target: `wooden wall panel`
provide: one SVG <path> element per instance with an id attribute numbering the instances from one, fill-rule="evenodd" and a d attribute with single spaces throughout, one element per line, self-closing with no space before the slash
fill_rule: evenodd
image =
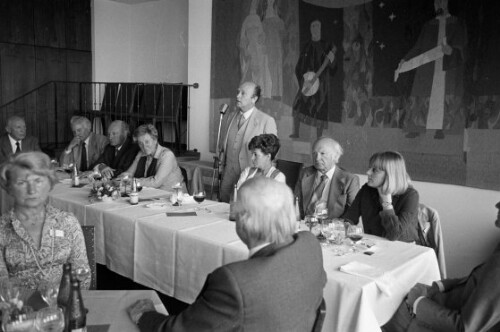
<path id="1" fill-rule="evenodd" d="M 35 40 L 35 45 L 42 46 L 48 46 L 58 48 L 65 48 L 66 46 L 65 27 L 66 7 L 67 0 L 34 0 L 34 12 Z"/>
<path id="2" fill-rule="evenodd" d="M 66 29 L 66 47 L 69 49 L 91 51 L 91 0 L 67 0 Z"/>
<path id="3" fill-rule="evenodd" d="M 26 92 L 35 87 L 35 59 L 34 48 L 30 46 L 0 43 L 0 72 L 2 76 L 2 98 L 1 102 L 3 104 Z"/>
<path id="4" fill-rule="evenodd" d="M 34 37 L 33 20 L 33 0 L 0 0 L 0 42 L 5 42 L 25 44 L 33 44 Z"/>

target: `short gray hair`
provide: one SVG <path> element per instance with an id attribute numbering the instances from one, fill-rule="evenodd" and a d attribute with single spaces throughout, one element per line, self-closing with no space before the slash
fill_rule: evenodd
<path id="1" fill-rule="evenodd" d="M 82 124 L 87 128 L 90 130 L 92 126 L 90 120 L 87 118 L 83 116 L 73 116 L 70 120 L 71 127 L 72 126 L 78 124 Z"/>
<path id="2" fill-rule="evenodd" d="M 12 155 L 9 160 L 0 166 L 0 184 L 2 188 L 9 192 L 10 182 L 13 177 L 13 172 L 17 169 L 25 169 L 41 176 L 47 176 L 50 182 L 52 189 L 55 184 L 58 183 L 58 179 L 52 166 L 49 156 L 42 152 L 26 152 Z"/>
<path id="3" fill-rule="evenodd" d="M 237 204 L 236 208 L 237 214 L 236 228 L 244 235 L 240 236 L 243 242 L 248 245 L 248 238 L 259 243 L 269 242 L 277 244 L 285 242 L 287 238 L 293 235 L 296 229 L 296 218 L 292 191 L 286 184 L 264 177 L 257 177 L 248 180 L 242 185 L 238 192 Z"/>
<path id="4" fill-rule="evenodd" d="M 144 124 L 135 129 L 134 134 L 134 138 L 137 138 L 146 134 L 148 134 L 154 138 L 154 139 L 158 140 L 158 132 L 156 128 L 153 124 Z"/>

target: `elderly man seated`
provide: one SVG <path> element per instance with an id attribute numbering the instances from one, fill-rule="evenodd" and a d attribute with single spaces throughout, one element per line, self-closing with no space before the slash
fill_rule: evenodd
<path id="1" fill-rule="evenodd" d="M 105 148 L 103 152 L 97 161 L 95 168 L 101 173 L 103 177 L 110 179 L 119 175 L 130 167 L 136 156 L 139 151 L 138 144 L 134 143 L 129 135 L 130 133 L 129 125 L 123 121 L 117 120 L 111 123 L 108 128 L 108 136 L 110 143 Z"/>
<path id="2" fill-rule="evenodd" d="M 313 144 L 312 151 L 312 156 L 313 166 L 302 169 L 295 187 L 295 194 L 299 201 L 299 208 L 302 219 L 306 215 L 315 213 L 317 206 L 321 205 L 327 207 L 329 218 L 338 218 L 344 214 L 352 203 L 359 189 L 359 180 L 357 176 L 350 173 L 337 166 L 339 160 L 343 153 L 343 150 L 339 143 L 332 139 L 327 137 L 321 137 Z"/>
<path id="3" fill-rule="evenodd" d="M 128 309 L 129 315 L 142 331 L 311 331 L 316 317 L 316 311 L 322 300 L 323 289 L 326 282 L 326 275 L 323 266 L 321 247 L 312 234 L 308 232 L 295 233 L 296 224 L 292 192 L 285 184 L 268 178 L 258 177 L 247 180 L 240 188 L 236 204 L 237 215 L 236 228 L 237 234 L 250 250 L 248 260 L 232 263 L 218 268 L 209 275 L 201 292 L 195 302 L 177 316 L 165 316 L 156 312 L 151 300 L 139 300 Z"/>
<path id="4" fill-rule="evenodd" d="M 440 332 L 465 331 L 463 332 L 500 331 L 500 244 L 499 242 L 492 255 L 482 264 L 474 268 L 470 274 L 464 278 L 446 279 L 435 282 L 430 286 L 418 284 L 411 289 L 407 297 L 391 320 L 382 328 L 384 332 L 415 331 L 429 332 L 431 331 Z M 500 202 L 495 205 L 499 209 L 495 225 L 500 228 Z"/>

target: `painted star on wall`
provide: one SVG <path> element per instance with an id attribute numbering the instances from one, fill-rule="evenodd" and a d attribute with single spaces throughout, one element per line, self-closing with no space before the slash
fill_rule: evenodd
<path id="1" fill-rule="evenodd" d="M 379 7 L 382 8 L 385 6 L 385 3 L 381 1 L 379 4 Z"/>
<path id="2" fill-rule="evenodd" d="M 389 18 L 391 21 L 392 22 L 396 17 L 397 16 L 393 13 L 392 12 L 390 16 L 389 17 Z"/>

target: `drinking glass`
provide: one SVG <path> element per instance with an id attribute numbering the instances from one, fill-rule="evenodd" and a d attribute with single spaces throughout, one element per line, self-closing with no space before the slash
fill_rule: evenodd
<path id="1" fill-rule="evenodd" d="M 323 246 L 328 247 L 329 244 L 331 240 L 331 238 L 334 234 L 334 225 L 331 220 L 325 219 L 324 219 L 321 224 L 321 233 L 325 239 L 322 243 Z"/>
<path id="2" fill-rule="evenodd" d="M 38 287 L 38 291 L 39 291 L 42 298 L 47 304 L 50 307 L 55 307 L 57 303 L 57 299 L 59 288 L 59 283 L 52 281 L 42 280 L 44 281 L 41 281 Z"/>
<path id="3" fill-rule="evenodd" d="M 363 230 L 362 226 L 360 226 L 351 224 L 348 226 L 347 233 L 347 237 L 353 242 L 352 247 L 353 252 L 357 252 L 358 251 L 355 245 L 355 244 L 363 238 Z"/>
<path id="4" fill-rule="evenodd" d="M 193 197 L 195 201 L 199 204 L 200 204 L 205 200 L 206 196 L 206 195 L 205 191 L 201 191 L 199 192 L 194 194 Z M 201 208 L 197 207 L 196 206 L 195 210 L 202 210 Z"/>
<path id="5" fill-rule="evenodd" d="M 314 215 L 306 215 L 305 218 L 305 223 L 309 228 L 310 232 L 314 234 L 316 236 L 320 234 L 320 229 L 318 226 L 318 218 Z"/>
<path id="6" fill-rule="evenodd" d="M 85 267 L 82 266 L 75 269 L 75 275 L 76 277 L 80 282 L 81 283 L 89 277 L 91 272 L 89 268 Z"/>
<path id="7" fill-rule="evenodd" d="M 330 242 L 337 245 L 341 245 L 343 242 L 345 238 L 345 225 L 343 219 L 335 218 L 332 222 L 334 230 L 334 233 L 332 237 Z"/>
<path id="8" fill-rule="evenodd" d="M 34 323 L 37 331 L 44 332 L 62 332 L 64 328 L 65 323 L 64 319 L 64 315 L 61 309 L 57 307 L 46 307 L 48 308 L 43 308 L 39 310 L 36 314 L 35 321 Z"/>
<path id="9" fill-rule="evenodd" d="M 32 308 L 33 307 L 25 306 L 19 309 L 19 308 L 15 306 L 11 306 L 2 310 L 2 327 L 4 332 L 31 332 L 33 329 L 35 315 Z"/>

